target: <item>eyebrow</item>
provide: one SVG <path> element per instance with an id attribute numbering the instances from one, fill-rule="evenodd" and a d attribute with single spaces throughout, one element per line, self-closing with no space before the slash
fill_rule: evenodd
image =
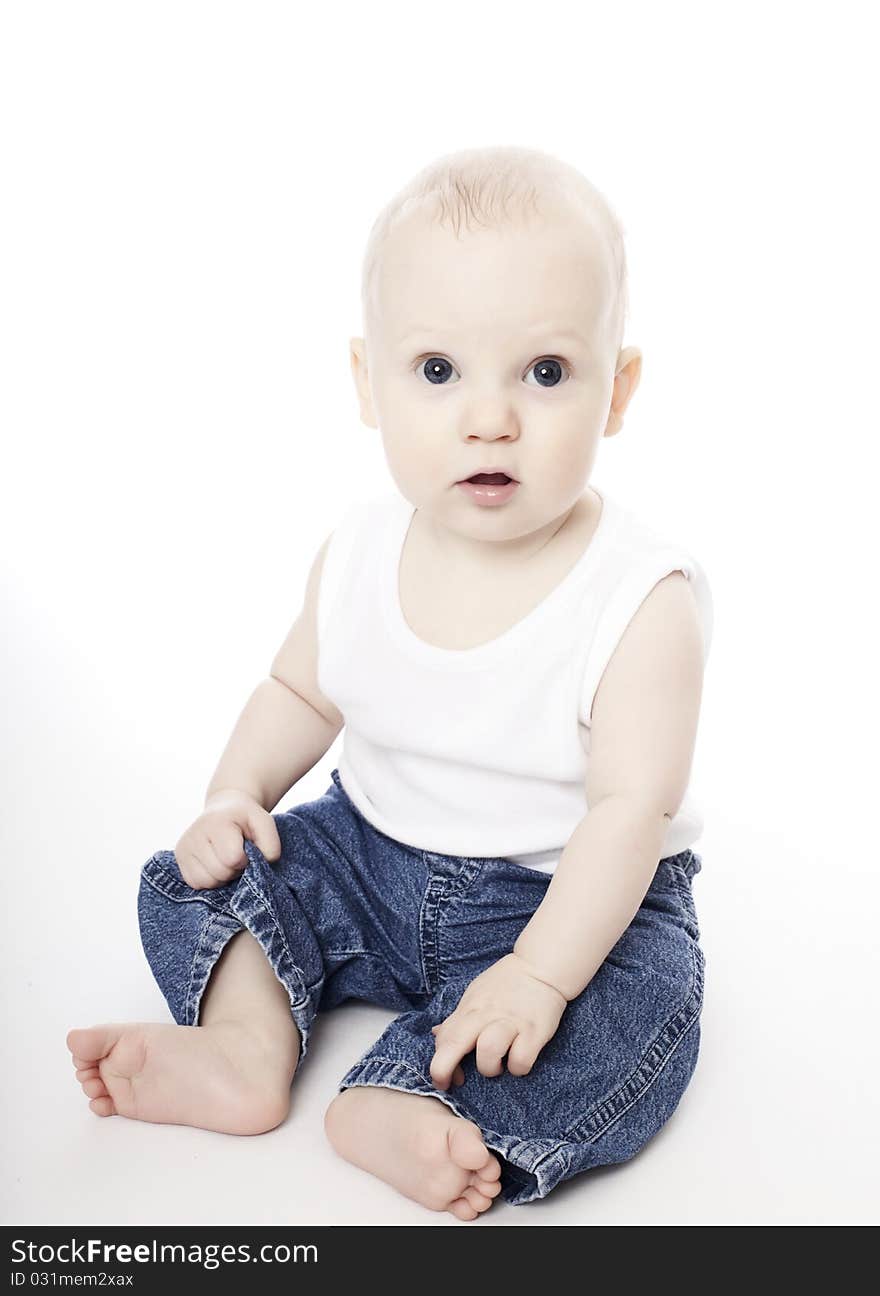
<path id="1" fill-rule="evenodd" d="M 527 336 L 542 336 L 550 339 L 559 340 L 565 339 L 588 345 L 587 340 L 578 331 L 568 328 L 547 328 L 540 326 L 526 331 Z M 422 337 L 437 337 L 450 330 L 438 329 L 427 327 L 418 327 L 401 336 L 401 342 L 407 343 Z"/>

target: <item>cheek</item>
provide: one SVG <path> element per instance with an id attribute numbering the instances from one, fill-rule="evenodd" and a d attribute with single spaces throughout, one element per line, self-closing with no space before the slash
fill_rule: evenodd
<path id="1" fill-rule="evenodd" d="M 388 460 L 397 466 L 407 479 L 415 484 L 419 479 L 438 480 L 447 477 L 451 469 L 450 460 L 456 458 L 450 448 L 449 437 L 440 429 L 432 429 L 418 413 L 407 419 L 407 410 L 396 408 L 392 417 L 380 423 L 383 443 Z"/>
<path id="2" fill-rule="evenodd" d="M 558 429 L 554 435 L 545 439 L 541 455 L 542 461 L 546 467 L 548 480 L 564 483 L 570 482 L 572 475 L 582 473 L 591 463 L 595 438 L 579 419 L 567 424 L 565 428 Z"/>

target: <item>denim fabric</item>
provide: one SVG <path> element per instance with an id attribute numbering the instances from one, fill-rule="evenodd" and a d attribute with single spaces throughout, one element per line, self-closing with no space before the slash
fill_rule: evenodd
<path id="1" fill-rule="evenodd" d="M 274 815 L 283 855 L 272 864 L 247 840 L 247 866 L 233 882 L 212 890 L 192 890 L 182 879 L 172 850 L 159 851 L 143 866 L 138 897 L 140 930 L 146 956 L 177 1024 L 198 1025 L 200 1000 L 213 967 L 227 941 L 244 926 L 255 936 L 286 991 L 302 1038 L 300 1068 L 306 1061 L 314 1016 L 351 999 L 369 1001 L 399 1014 L 339 1082 L 338 1091 L 357 1085 L 381 1086 L 435 1097 L 480 1128 L 486 1145 L 502 1159 L 501 1196 L 515 1205 L 543 1197 L 560 1182 L 593 1167 L 633 1157 L 672 1115 L 692 1075 L 698 1055 L 705 966 L 690 883 L 702 861 L 691 849 L 661 860 L 640 909 L 585 990 L 564 1011 L 558 1030 L 527 1075 L 485 1077 L 477 1071 L 473 1052 L 462 1061 L 465 1083 L 445 1091 L 434 1088 L 429 1069 L 435 1046 L 430 1028 L 450 1015 L 473 977 L 509 952 L 545 894 L 551 877 L 501 858 L 449 856 L 405 846 L 374 828 L 349 799 L 334 769 L 330 788 L 319 798 Z"/>

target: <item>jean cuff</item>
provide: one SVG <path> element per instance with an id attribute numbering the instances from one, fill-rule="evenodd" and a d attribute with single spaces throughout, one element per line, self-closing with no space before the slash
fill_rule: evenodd
<path id="1" fill-rule="evenodd" d="M 287 992 L 292 1016 L 301 1036 L 299 1067 L 307 1053 L 310 1034 L 324 982 L 323 973 L 316 954 L 311 963 L 317 979 L 310 985 L 305 970 L 294 960 L 285 932 L 276 918 L 267 886 L 261 885 L 261 870 L 269 869 L 260 852 L 248 840 L 244 845 L 250 863 L 236 882 L 221 888 L 198 890 L 189 887 L 177 873 L 172 852 L 157 852 L 143 867 L 142 876 L 152 889 L 177 903 L 199 902 L 210 914 L 201 930 L 190 967 L 185 993 L 172 1007 L 178 1024 L 197 1025 L 203 995 L 212 972 L 225 946 L 234 935 L 244 928 L 258 941 L 276 976 Z M 171 855 L 171 861 L 165 864 L 164 855 Z"/>

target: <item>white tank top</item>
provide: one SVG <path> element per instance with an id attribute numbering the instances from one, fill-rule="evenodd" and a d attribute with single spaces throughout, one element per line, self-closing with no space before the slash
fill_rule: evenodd
<path id="1" fill-rule="evenodd" d="M 472 857 L 502 856 L 551 874 L 569 838 L 588 810 L 585 792 L 593 696 L 623 631 L 655 583 L 676 569 L 690 578 L 702 621 L 705 661 L 712 637 L 713 603 L 704 570 L 687 551 L 662 539 L 593 485 L 603 504 L 598 526 L 586 550 L 560 583 L 529 613 L 500 636 L 469 650 L 447 649 L 425 643 L 410 628 L 401 611 L 398 589 L 399 560 L 414 508 L 395 488 L 358 501 L 343 514 L 325 554 L 318 600 L 318 685 L 344 716 L 343 749 L 337 764 L 341 785 L 365 818 L 384 834 L 413 847 L 444 854 Z M 678 813 L 668 824 L 660 857 L 679 853 L 699 838 L 704 821 L 689 787 Z"/>

